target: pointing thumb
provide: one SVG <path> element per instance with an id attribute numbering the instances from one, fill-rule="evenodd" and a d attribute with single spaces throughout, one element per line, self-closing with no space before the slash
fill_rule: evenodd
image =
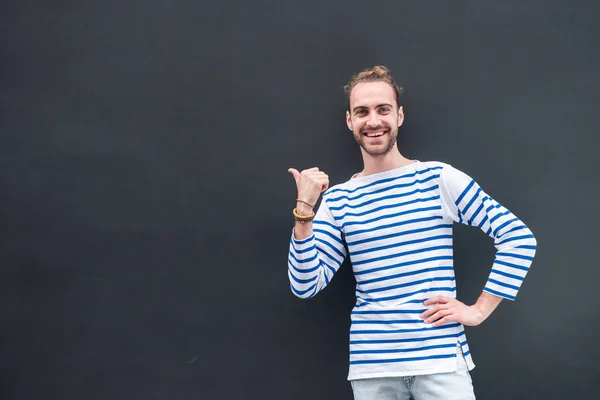
<path id="1" fill-rule="evenodd" d="M 293 168 L 289 168 L 291 169 L 288 169 L 288 173 L 289 171 L 293 176 L 296 181 L 298 181 L 300 175 L 299 171 Z"/>

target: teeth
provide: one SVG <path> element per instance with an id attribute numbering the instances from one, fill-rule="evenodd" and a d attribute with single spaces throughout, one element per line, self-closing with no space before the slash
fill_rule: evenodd
<path id="1" fill-rule="evenodd" d="M 367 133 L 366 136 L 371 137 L 376 137 L 381 136 L 385 133 L 381 132 L 378 132 L 374 133 Z"/>

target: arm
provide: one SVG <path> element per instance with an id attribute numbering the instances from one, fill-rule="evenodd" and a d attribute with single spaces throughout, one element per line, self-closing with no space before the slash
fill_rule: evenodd
<path id="1" fill-rule="evenodd" d="M 440 175 L 440 186 L 442 203 L 446 215 L 456 222 L 478 227 L 494 240 L 494 244 L 497 250 L 493 266 L 483 291 L 475 305 L 468 307 L 457 300 L 437 297 L 427 301 L 424 305 L 434 305 L 423 315 L 427 323 L 436 321 L 436 326 L 453 320 L 471 326 L 480 324 L 494 311 L 502 299 L 514 300 L 533 260 L 537 246 L 535 238 L 527 226 L 513 214 L 490 197 L 469 176 L 447 165 Z"/>
<path id="2" fill-rule="evenodd" d="M 288 261 L 288 275 L 292 291 L 298 298 L 311 298 L 327 286 L 339 268 L 346 256 L 346 249 L 342 238 L 342 234 L 325 201 L 323 200 L 312 222 L 302 223 L 296 222 L 290 242 Z M 300 174 L 295 170 L 290 170 L 296 179 L 298 190 L 298 199 L 306 199 L 307 203 L 313 204 L 317 201 L 321 191 L 325 190 L 328 186 L 327 176 L 322 173 L 318 174 L 313 169 L 304 171 Z M 310 215 L 312 211 L 311 207 L 299 202 L 296 207 L 299 215 Z"/>

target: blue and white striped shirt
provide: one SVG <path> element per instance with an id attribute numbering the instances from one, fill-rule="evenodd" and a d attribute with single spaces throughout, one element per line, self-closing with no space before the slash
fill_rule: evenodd
<path id="1" fill-rule="evenodd" d="M 527 226 L 483 191 L 469 176 L 447 164 L 439 162 L 417 162 L 404 167 L 363 177 L 354 178 L 325 192 L 313 224 L 313 235 L 303 240 L 291 239 L 288 262 L 288 273 L 293 293 L 300 298 L 310 298 L 327 286 L 345 258 L 349 254 L 356 281 L 356 304 L 351 314 L 349 380 L 389 376 L 408 376 L 456 371 L 457 347 L 461 347 L 470 370 L 474 367 L 463 326 L 458 323 L 449 323 L 436 328 L 424 323 L 419 316 L 426 308 L 423 301 L 434 296 L 456 297 L 456 286 L 453 266 L 452 223 L 456 222 L 478 227 L 493 239 L 497 252 L 484 291 L 513 301 L 532 262 L 536 248 L 536 240 Z"/>

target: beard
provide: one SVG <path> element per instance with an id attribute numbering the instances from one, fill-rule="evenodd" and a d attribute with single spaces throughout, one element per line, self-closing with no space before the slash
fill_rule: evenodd
<path id="1" fill-rule="evenodd" d="M 377 127 L 368 129 L 364 128 L 359 131 L 358 134 L 354 133 L 355 140 L 366 153 L 373 157 L 380 158 L 384 156 L 392 150 L 397 143 L 398 128 L 393 129 L 387 126 L 379 126 Z M 380 138 L 385 143 L 371 144 L 367 143 L 369 138 L 365 136 L 365 133 L 380 130 L 386 130 L 386 133 Z"/>

